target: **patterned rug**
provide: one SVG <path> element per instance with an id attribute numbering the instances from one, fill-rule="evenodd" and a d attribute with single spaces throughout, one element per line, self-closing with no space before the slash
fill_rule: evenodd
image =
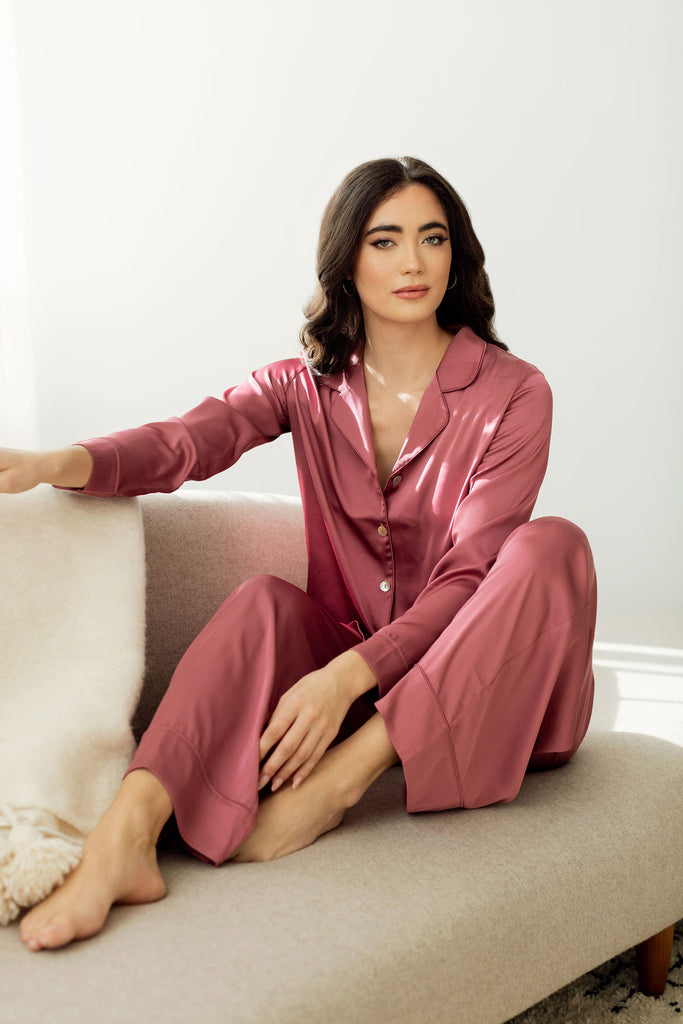
<path id="1" fill-rule="evenodd" d="M 667 985 L 662 997 L 648 997 L 638 992 L 634 950 L 628 951 L 583 976 L 540 1003 L 512 1019 L 508 1024 L 616 1024 L 666 1024 L 677 1021 L 683 1024 L 683 920 L 677 924 L 674 939 L 674 950 Z"/>

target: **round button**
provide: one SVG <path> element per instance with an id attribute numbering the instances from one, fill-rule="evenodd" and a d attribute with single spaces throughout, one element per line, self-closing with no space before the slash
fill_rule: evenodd
<path id="1" fill-rule="evenodd" d="M 377 529 L 378 534 L 382 537 L 386 537 L 388 535 L 388 531 L 386 527 L 382 524 L 378 526 L 378 531 Z"/>
<path id="2" fill-rule="evenodd" d="M 379 589 L 385 593 L 391 590 L 391 584 L 387 580 L 383 580 L 379 585 Z"/>
<path id="3" fill-rule="evenodd" d="M 395 488 L 396 487 L 400 484 L 402 480 L 402 476 L 399 474 L 393 477 L 392 484 Z"/>

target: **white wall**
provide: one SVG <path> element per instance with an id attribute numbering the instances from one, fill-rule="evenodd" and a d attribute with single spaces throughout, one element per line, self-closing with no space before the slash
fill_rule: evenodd
<path id="1" fill-rule="evenodd" d="M 20 121 L 15 39 L 12 27 L 12 12 L 9 0 L 0 0 L 0 444 L 20 448 L 33 448 L 39 443 L 35 377 L 29 325 L 28 288 L 23 215 L 23 181 L 21 161 Z"/>
<path id="2" fill-rule="evenodd" d="M 41 445 L 52 446 L 176 413 L 238 381 L 255 366 L 297 352 L 302 303 L 311 290 L 318 221 L 327 198 L 346 171 L 363 160 L 386 155 L 416 154 L 442 170 L 464 197 L 484 247 L 498 309 L 497 327 L 514 352 L 542 367 L 554 388 L 556 411 L 551 468 L 536 512 L 574 517 L 590 535 L 598 565 L 602 614 L 667 622 L 682 641 L 680 439 L 681 330 L 677 305 L 681 267 L 680 41 L 683 16 L 681 0 L 479 0 L 434 0 L 421 7 L 407 0 L 354 0 L 328 5 L 315 0 L 261 0 L 245 6 L 211 0 L 14 0 L 13 9 L 17 49 L 31 338 L 35 354 Z M 287 439 L 251 454 L 211 486 L 296 492 L 296 479 Z"/>

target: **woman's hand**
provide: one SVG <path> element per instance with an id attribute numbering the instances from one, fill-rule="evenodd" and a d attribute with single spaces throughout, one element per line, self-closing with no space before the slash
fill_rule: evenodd
<path id="1" fill-rule="evenodd" d="M 344 718 L 354 700 L 375 685 L 376 679 L 366 662 L 355 652 L 349 651 L 332 660 L 325 668 L 313 672 L 303 677 L 281 697 L 261 738 L 259 756 L 262 761 L 273 750 L 262 768 L 258 786 L 260 790 L 272 779 L 271 789 L 274 793 L 286 780 L 293 776 L 292 785 L 294 789 L 309 775 L 336 736 Z"/>
<path id="2" fill-rule="evenodd" d="M 40 453 L 34 452 L 0 448 L 0 493 L 18 493 L 29 490 L 41 482 Z"/>
<path id="3" fill-rule="evenodd" d="M 82 488 L 86 485 L 92 470 L 93 458 L 84 446 L 75 445 L 64 449 L 55 451 L 31 451 L 0 448 L 0 493 L 15 494 L 30 490 L 42 482 L 64 487 Z"/>

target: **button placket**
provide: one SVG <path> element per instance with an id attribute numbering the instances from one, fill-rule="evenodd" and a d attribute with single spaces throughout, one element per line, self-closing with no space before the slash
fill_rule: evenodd
<path id="1" fill-rule="evenodd" d="M 377 534 L 382 542 L 380 546 L 382 554 L 381 560 L 386 576 L 379 581 L 378 586 L 379 591 L 385 595 L 391 595 L 393 590 L 394 560 L 388 518 L 387 504 L 383 493 L 380 512 L 377 524 Z"/>

